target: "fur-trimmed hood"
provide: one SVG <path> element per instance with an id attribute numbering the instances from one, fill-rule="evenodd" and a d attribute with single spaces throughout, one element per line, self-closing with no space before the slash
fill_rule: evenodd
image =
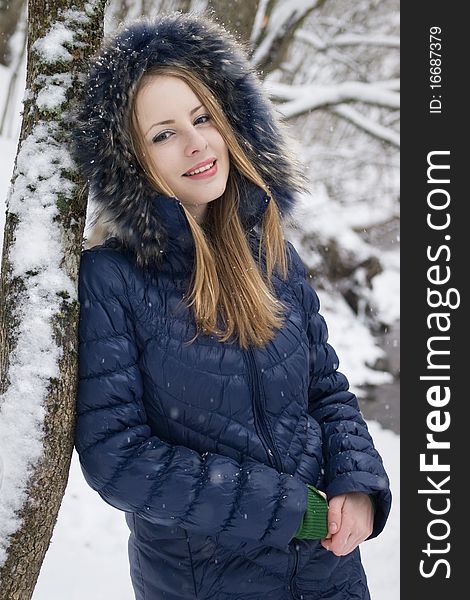
<path id="1" fill-rule="evenodd" d="M 183 215 L 179 201 L 157 194 L 150 186 L 132 153 L 127 127 L 129 100 L 140 78 L 148 69 L 157 65 L 181 65 L 187 67 L 200 78 L 220 102 L 239 142 L 264 179 L 284 218 L 292 212 L 297 192 L 304 189 L 305 181 L 300 167 L 289 150 L 283 123 L 264 91 L 257 75 L 247 60 L 244 47 L 218 23 L 191 13 L 175 12 L 156 19 L 141 19 L 126 26 L 104 44 L 90 67 L 73 134 L 74 153 L 83 174 L 89 182 L 92 196 L 100 219 L 111 222 L 110 231 L 128 248 L 136 254 L 139 264 L 146 266 L 160 263 L 162 253 L 168 249 L 168 240 Z M 264 192 L 241 177 L 239 214 L 246 229 L 253 227 L 263 214 L 268 198 Z"/>

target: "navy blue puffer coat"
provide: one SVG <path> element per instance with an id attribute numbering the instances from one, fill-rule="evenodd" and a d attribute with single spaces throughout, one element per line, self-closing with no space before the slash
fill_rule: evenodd
<path id="1" fill-rule="evenodd" d="M 136 27 L 120 38 L 114 58 L 110 49 L 89 77 L 94 81 L 77 132 L 77 151 L 97 202 L 114 221 L 116 236 L 82 254 L 79 283 L 80 318 L 79 383 L 77 399 L 76 447 L 86 481 L 105 501 L 124 512 L 130 529 L 129 554 L 132 581 L 137 600 L 293 600 L 365 600 L 370 597 L 358 550 L 339 558 L 315 541 L 292 539 L 306 509 L 308 482 L 327 492 L 329 498 L 348 492 L 364 492 L 375 497 L 374 537 L 383 529 L 390 510 L 391 497 L 387 475 L 347 381 L 338 370 L 338 358 L 327 340 L 327 330 L 315 291 L 307 281 L 304 266 L 292 244 L 288 243 L 289 278 L 273 278 L 276 295 L 287 307 L 285 325 L 265 347 L 244 350 L 235 342 L 221 343 L 211 335 L 200 335 L 193 344 L 185 343 L 196 335 L 195 320 L 183 303 L 194 264 L 194 242 L 180 201 L 154 193 L 130 164 L 115 138 L 120 116 L 114 96 L 111 115 L 106 104 L 106 89 L 117 85 L 115 62 L 140 43 L 138 53 L 128 53 L 134 63 L 143 55 L 147 66 L 151 55 L 172 62 L 186 36 L 207 35 L 207 45 L 221 42 L 219 32 L 181 15 L 161 21 L 159 25 Z M 240 111 L 258 108 L 266 129 L 237 130 L 255 148 L 258 135 L 285 173 L 271 175 L 267 161 L 261 168 L 284 215 L 294 202 L 293 167 L 279 142 L 278 123 L 242 59 L 225 40 L 231 59 L 226 87 L 244 85 L 246 93 L 233 101 Z M 262 190 L 245 182 L 240 200 L 240 217 L 256 257 L 260 223 L 270 197 Z M 152 247 L 140 223 L 155 224 L 157 247 Z M 184 53 L 179 57 L 197 66 L 201 61 Z M 164 39 L 165 45 L 156 54 L 154 45 Z M 148 219 L 131 219 L 144 211 Z"/>

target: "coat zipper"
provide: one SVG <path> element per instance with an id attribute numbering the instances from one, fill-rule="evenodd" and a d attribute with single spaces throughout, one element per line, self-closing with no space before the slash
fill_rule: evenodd
<path id="1" fill-rule="evenodd" d="M 289 590 L 292 597 L 296 600 L 297 600 L 297 598 L 295 588 L 294 579 L 297 573 L 299 558 L 299 551 L 296 544 L 294 548 L 295 555 L 293 571 L 292 572 L 289 581 Z"/>
<path id="2" fill-rule="evenodd" d="M 246 355 L 248 359 L 248 369 L 251 385 L 253 392 L 253 411 L 255 428 L 261 440 L 272 466 L 278 470 L 278 472 L 282 472 L 283 468 L 282 461 L 278 450 L 274 442 L 272 434 L 266 421 L 265 414 L 264 396 L 258 372 L 256 363 L 252 349 L 248 348 Z"/>

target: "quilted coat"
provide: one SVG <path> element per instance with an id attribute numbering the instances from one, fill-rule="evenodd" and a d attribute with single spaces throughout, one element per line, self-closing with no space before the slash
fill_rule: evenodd
<path id="1" fill-rule="evenodd" d="M 184 304 L 194 263 L 194 242 L 180 201 L 154 192 L 130 157 L 126 124 L 129 93 L 142 73 L 153 64 L 184 64 L 191 67 L 222 101 L 232 126 L 265 179 L 284 217 L 290 214 L 301 179 L 286 145 L 282 126 L 236 41 L 218 25 L 196 16 L 174 13 L 156 21 L 138 21 L 108 41 L 88 72 L 88 95 L 83 99 L 74 138 L 76 154 L 99 211 L 112 221 L 113 235 L 103 244 L 83 251 L 80 268 L 79 383 L 77 398 L 76 447 L 86 481 L 109 504 L 124 512 L 130 531 L 128 547 L 132 582 L 137 600 L 212 600 L 369 599 L 369 594 L 358 548 L 343 558 L 325 550 L 318 541 L 293 539 L 307 506 L 307 482 L 325 491 L 329 498 L 355 490 L 372 495 L 375 503 L 374 538 L 383 530 L 392 502 L 387 475 L 346 377 L 338 371 L 338 358 L 327 340 L 327 327 L 319 311 L 319 299 L 307 278 L 303 264 L 292 243 L 286 242 L 290 268 L 286 281 L 274 274 L 275 295 L 286 305 L 285 325 L 266 346 L 243 350 L 236 341 L 221 343 L 212 335 L 200 335 L 192 345 L 187 343 L 197 333 L 192 312 Z M 270 198 L 265 191 L 242 179 L 239 214 L 255 257 L 259 227 Z"/>

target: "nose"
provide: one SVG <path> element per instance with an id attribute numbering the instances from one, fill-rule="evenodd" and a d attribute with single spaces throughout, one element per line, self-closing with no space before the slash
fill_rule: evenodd
<path id="1" fill-rule="evenodd" d="M 185 156 L 191 156 L 197 152 L 203 151 L 207 148 L 208 144 L 207 140 L 202 133 L 195 128 L 193 128 L 188 134 L 185 149 Z"/>

